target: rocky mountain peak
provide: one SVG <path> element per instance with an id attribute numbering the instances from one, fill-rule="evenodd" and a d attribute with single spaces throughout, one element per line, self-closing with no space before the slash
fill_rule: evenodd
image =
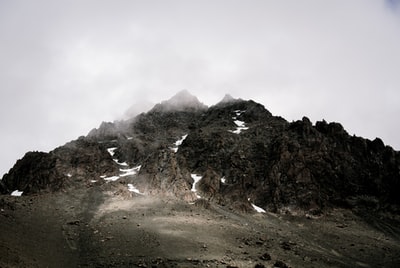
<path id="1" fill-rule="evenodd" d="M 224 106 L 235 103 L 240 102 L 244 101 L 243 100 L 239 98 L 237 99 L 233 97 L 229 94 L 225 94 L 225 95 L 222 100 L 218 102 L 215 106 Z"/>
<path id="2" fill-rule="evenodd" d="M 197 97 L 193 96 L 188 90 L 182 90 L 175 95 L 171 98 L 169 100 L 163 101 L 155 106 L 151 111 L 190 111 L 190 110 L 194 111 L 203 110 L 207 109 L 207 106 L 200 102 Z"/>
<path id="3" fill-rule="evenodd" d="M 102 183 L 122 178 L 144 193 L 169 195 L 188 201 L 195 201 L 204 198 L 242 210 L 252 211 L 251 200 L 263 209 L 277 212 L 285 210 L 319 211 L 338 206 L 350 206 L 361 203 L 377 208 L 400 208 L 400 199 L 398 193 L 400 185 L 400 154 L 379 140 L 372 141 L 349 135 L 339 123 L 318 122 L 314 125 L 306 118 L 290 123 L 281 117 L 273 116 L 263 105 L 251 100 L 235 99 L 228 95 L 219 103 L 208 108 L 185 89 L 169 99 L 158 104 L 149 112 L 138 115 L 135 119 L 103 124 L 88 135 L 48 153 L 27 155 L 4 177 L 0 185 L 0 192 L 10 193 L 16 189 L 28 193 L 38 193 L 44 188 L 52 190 L 83 181 L 98 180 Z"/>
<path id="4" fill-rule="evenodd" d="M 233 102 L 235 99 L 229 94 L 225 94 L 225 95 L 221 101 L 220 102 L 220 103 L 224 103 Z"/>

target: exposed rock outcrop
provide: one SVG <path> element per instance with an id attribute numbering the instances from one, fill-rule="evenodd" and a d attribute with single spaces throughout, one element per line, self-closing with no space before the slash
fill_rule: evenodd
<path id="1" fill-rule="evenodd" d="M 55 191 L 65 187 L 78 184 L 84 182 L 99 178 L 102 174 L 114 174 L 118 172 L 118 167 L 112 160 L 106 149 L 100 143 L 91 141 L 82 137 L 77 140 L 57 148 L 49 153 L 41 152 L 29 152 L 20 160 L 18 160 L 14 167 L 8 173 L 3 176 L 1 189 L 2 193 L 9 193 L 15 190 L 23 191 L 24 195 L 38 193 L 44 191 Z"/>
<path id="2" fill-rule="evenodd" d="M 339 123 L 317 122 L 314 126 L 307 117 L 291 123 L 278 116 L 274 116 L 260 104 L 227 96 L 216 105 L 208 108 L 186 91 L 182 91 L 168 101 L 161 102 L 148 112 L 128 120 L 102 124 L 99 128 L 91 131 L 89 135 L 60 147 L 49 153 L 29 153 L 14 166 L 1 182 L 2 193 L 9 193 L 17 188 L 27 194 L 48 190 L 57 190 L 77 182 L 101 176 L 116 176 L 121 171 L 121 162 L 130 167 L 142 165 L 138 174 L 130 177 L 133 183 L 146 194 L 166 195 L 193 201 L 200 197 L 209 201 L 232 206 L 243 211 L 251 210 L 253 204 L 270 211 L 309 211 L 316 213 L 335 206 L 361 206 L 371 209 L 385 209 L 398 213 L 400 198 L 397 193 L 400 189 L 400 154 L 377 138 L 372 141 L 359 137 L 349 135 Z M 195 184 L 191 174 L 196 174 L 202 178 Z"/>
<path id="3" fill-rule="evenodd" d="M 26 194 L 30 194 L 48 190 L 53 191 L 58 190 L 63 186 L 64 180 L 62 179 L 62 175 L 56 168 L 57 158 L 50 154 L 42 152 L 28 152 L 22 159 L 18 160 L 13 168 L 2 178 L 2 193 L 10 193 L 15 190 L 23 191 Z"/>

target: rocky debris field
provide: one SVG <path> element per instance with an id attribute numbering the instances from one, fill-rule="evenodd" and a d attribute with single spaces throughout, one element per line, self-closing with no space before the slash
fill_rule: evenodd
<path id="1" fill-rule="evenodd" d="M 202 199 L 190 203 L 167 197 L 146 196 L 127 191 L 124 185 L 117 181 L 106 183 L 94 183 L 86 187 L 72 188 L 57 193 L 18 197 L 2 196 L 0 200 L 0 253 L 0 267 L 400 267 L 400 228 L 397 220 L 363 215 L 344 209 L 335 209 L 321 216 L 265 213 L 238 213 L 233 210 Z"/>

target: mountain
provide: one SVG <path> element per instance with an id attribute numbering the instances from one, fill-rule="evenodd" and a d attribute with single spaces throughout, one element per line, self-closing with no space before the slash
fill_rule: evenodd
<path id="1" fill-rule="evenodd" d="M 400 198 L 398 194 L 400 178 L 400 153 L 387 146 L 378 138 L 371 140 L 349 135 L 340 124 L 321 121 L 312 124 L 308 118 L 290 122 L 269 112 L 263 105 L 251 100 L 236 99 L 228 95 L 215 105 L 208 107 L 187 91 L 181 91 L 170 99 L 157 104 L 147 112 L 125 120 L 105 122 L 88 133 L 49 152 L 27 152 L 0 181 L 0 267 L 274 267 L 400 267 Z"/>
<path id="2" fill-rule="evenodd" d="M 207 106 L 201 103 L 196 97 L 192 95 L 186 90 L 182 90 L 175 95 L 167 101 L 163 101 L 155 106 L 153 110 L 168 112 L 169 111 L 194 111 L 203 110 L 207 109 Z"/>
<path id="3" fill-rule="evenodd" d="M 24 195 L 59 190 L 74 184 L 104 177 L 126 177 L 131 179 L 131 183 L 142 192 L 148 194 L 160 194 L 179 198 L 191 202 L 201 198 L 244 211 L 252 211 L 252 202 L 270 212 L 305 211 L 316 213 L 335 207 L 369 206 L 374 209 L 398 209 L 400 198 L 397 193 L 400 188 L 400 154 L 384 144 L 379 138 L 372 141 L 359 137 L 349 135 L 339 123 L 318 122 L 314 125 L 305 117 L 301 120 L 289 123 L 283 118 L 274 116 L 259 103 L 233 98 L 228 95 L 216 105 L 207 107 L 185 89 L 171 98 L 156 105 L 149 111 L 128 120 L 102 124 L 87 135 L 47 153 L 39 152 L 28 152 L 3 178 L 0 185 L 2 194 L 9 194 L 15 190 L 23 191 Z M 136 175 L 124 175 L 123 170 L 139 167 Z M 194 189 L 193 173 L 201 178 Z"/>

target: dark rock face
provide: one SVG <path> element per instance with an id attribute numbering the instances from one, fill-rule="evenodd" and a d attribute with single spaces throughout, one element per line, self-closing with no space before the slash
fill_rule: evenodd
<path id="1" fill-rule="evenodd" d="M 20 160 L 18 160 L 14 167 L 10 170 L 11 171 L 2 178 L 2 193 L 8 193 L 14 190 L 23 190 L 26 194 L 35 193 L 45 189 L 50 190 L 59 190 L 63 184 L 63 180 L 61 179 L 61 175 L 56 168 L 56 158 L 49 154 L 41 152 L 29 152 Z"/>
<path id="2" fill-rule="evenodd" d="M 182 169 L 177 162 L 174 153 L 169 148 L 165 148 L 158 151 L 158 152 L 151 155 L 146 160 L 142 166 L 140 174 L 138 178 L 138 183 L 143 185 L 144 190 L 151 194 L 157 195 L 176 196 L 181 199 L 189 201 L 195 200 L 195 196 L 190 192 L 191 184 L 189 180 L 191 174 L 183 167 Z"/>
<path id="3" fill-rule="evenodd" d="M 169 100 L 156 105 L 153 109 L 130 120 L 103 124 L 97 129 L 92 130 L 89 135 L 60 147 L 49 153 L 29 153 L 6 174 L 1 182 L 1 191 L 6 194 L 15 189 L 23 190 L 24 194 L 35 193 L 44 189 L 57 190 L 77 181 L 83 181 L 103 175 L 111 176 L 119 174 L 119 163 L 125 162 L 129 167 L 142 165 L 139 172 L 132 180 L 134 184 L 146 194 L 167 195 L 190 201 L 197 201 L 197 195 L 206 200 L 231 206 L 242 211 L 252 211 L 252 203 L 264 209 L 272 211 L 309 211 L 317 214 L 330 207 L 341 206 L 353 207 L 361 205 L 370 209 L 389 209 L 397 211 L 400 201 L 397 193 L 400 188 L 400 154 L 378 139 L 372 141 L 349 135 L 339 123 L 318 122 L 314 125 L 306 118 L 290 123 L 280 117 L 274 116 L 261 105 L 253 101 L 245 101 L 226 97 L 218 104 L 208 108 L 184 90 Z M 202 177 L 196 184 L 191 174 L 196 174 Z M 109 150 L 114 147 L 112 157 Z"/>
<path id="4" fill-rule="evenodd" d="M 118 169 L 113 162 L 106 149 L 96 142 L 90 141 L 84 138 L 79 139 L 71 142 L 48 153 L 40 152 L 28 152 L 22 159 L 17 161 L 15 165 L 2 179 L 1 191 L 5 194 L 17 189 L 24 192 L 24 194 L 34 194 L 43 191 L 55 191 L 67 186 L 97 178 L 103 174 L 114 174 Z"/>
<path id="5" fill-rule="evenodd" d="M 50 154 L 54 155 L 57 159 L 57 169 L 61 171 L 69 177 L 75 177 L 83 180 L 98 177 L 102 175 L 111 175 L 118 172 L 118 167 L 113 162 L 111 157 L 107 151 L 108 147 L 103 144 L 93 140 L 82 137 L 54 150 Z"/>

